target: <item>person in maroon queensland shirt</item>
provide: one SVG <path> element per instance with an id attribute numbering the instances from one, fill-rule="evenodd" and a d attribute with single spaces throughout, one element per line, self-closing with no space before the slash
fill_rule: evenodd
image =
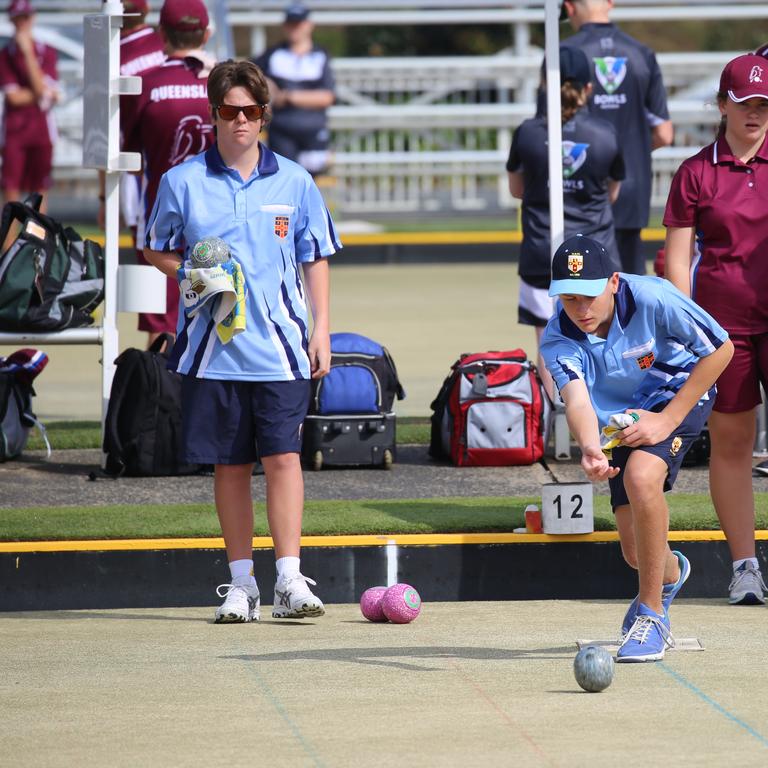
<path id="1" fill-rule="evenodd" d="M 50 188 L 53 148 L 56 136 L 51 109 L 59 98 L 56 51 L 50 47 L 33 39 L 34 10 L 29 0 L 12 0 L 8 8 L 8 14 L 15 28 L 14 37 L 0 53 L 0 83 L 5 99 L 5 111 L 3 120 L 4 144 L 2 152 L 2 174 L 0 181 L 5 201 L 19 200 L 22 192 L 38 192 L 43 194 Z"/>
<path id="2" fill-rule="evenodd" d="M 709 422 L 711 442 L 710 481 L 712 499 L 732 555 L 733 575 L 729 590 L 731 604 L 763 604 L 765 587 L 756 557 L 754 500 L 752 481 L 752 456 L 756 427 L 755 409 L 761 402 L 760 385 L 768 383 L 768 303 L 764 286 L 768 285 L 768 140 L 768 60 L 752 54 L 731 59 L 722 72 L 717 101 L 723 120 L 717 140 L 683 163 L 672 181 L 663 222 L 666 227 L 666 276 L 712 315 L 728 332 L 736 350 L 730 363 L 717 382 L 718 395 Z"/>
<path id="3" fill-rule="evenodd" d="M 143 157 L 142 186 L 136 239 L 139 249 L 145 238 L 144 225 L 153 207 L 161 177 L 166 171 L 190 157 L 209 149 L 214 138 L 208 106 L 207 75 L 214 63 L 211 56 L 201 50 L 209 36 L 207 10 L 202 0 L 165 0 L 160 13 L 159 31 L 167 58 L 163 64 L 142 74 L 142 94 L 126 101 L 121 121 L 124 151 L 140 152 Z M 166 313 L 140 313 L 138 327 L 149 334 L 149 346 L 162 332 L 175 335 L 178 312 L 179 292 L 176 280 L 167 278 Z M 140 263 L 147 263 L 138 249 L 137 256 Z"/>
<path id="4" fill-rule="evenodd" d="M 140 76 L 147 71 L 161 65 L 165 60 L 164 44 L 159 32 L 145 22 L 149 9 L 148 0 L 123 0 L 124 15 L 120 35 L 120 74 L 124 76 Z M 120 179 L 120 205 L 123 223 L 131 229 L 135 246 L 141 184 L 139 175 L 124 172 Z M 103 228 L 105 224 L 105 182 L 104 173 L 100 171 L 100 204 L 97 216 L 98 225 Z M 121 98 L 121 115 L 130 108 L 126 101 L 134 97 L 126 96 Z"/>

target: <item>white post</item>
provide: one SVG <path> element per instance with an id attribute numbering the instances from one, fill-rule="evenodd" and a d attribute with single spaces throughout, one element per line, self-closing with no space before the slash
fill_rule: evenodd
<path id="1" fill-rule="evenodd" d="M 550 229 L 550 255 L 554 256 L 555 252 L 564 239 L 564 217 L 562 171 L 562 140 L 559 49 L 560 44 L 559 33 L 560 0 L 545 0 L 545 57 L 547 110 Z M 554 428 L 555 450 L 555 458 L 559 460 L 570 460 L 570 435 L 561 398 L 556 392 L 555 401 L 555 423 Z"/>
<path id="2" fill-rule="evenodd" d="M 564 238 L 562 167 L 562 147 L 560 77 L 559 46 L 559 0 L 545 0 L 545 56 L 547 108 L 550 221 L 551 248 L 550 252 L 552 257 Z"/>
<path id="3" fill-rule="evenodd" d="M 122 2 L 113 3 L 104 2 L 103 13 L 109 15 L 109 47 L 108 64 L 109 72 L 108 151 L 108 162 L 105 172 L 105 292 L 103 319 L 102 359 L 102 431 L 103 435 L 112 382 L 115 371 L 114 361 L 118 354 L 119 346 L 117 323 L 117 279 L 119 264 L 119 173 L 112 170 L 114 158 L 118 155 L 120 146 L 119 98 L 112 98 L 113 83 L 119 83 L 120 43 L 123 10 Z"/>
<path id="4" fill-rule="evenodd" d="M 119 101 L 120 95 L 138 95 L 141 91 L 141 79 L 137 77 L 120 77 L 120 32 L 124 10 L 121 1 L 105 0 L 101 13 L 85 15 L 83 20 L 84 36 L 83 166 L 105 171 L 105 293 L 102 334 L 102 435 L 115 370 L 114 361 L 118 354 L 117 305 L 117 286 L 119 262 L 119 171 L 139 171 L 141 158 L 137 153 L 120 153 L 120 130 Z"/>

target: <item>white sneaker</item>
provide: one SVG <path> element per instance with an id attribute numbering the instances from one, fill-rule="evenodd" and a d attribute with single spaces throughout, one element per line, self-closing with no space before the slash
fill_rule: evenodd
<path id="1" fill-rule="evenodd" d="M 325 612 L 322 601 L 309 590 L 308 584 L 316 585 L 315 581 L 300 574 L 283 579 L 279 579 L 275 586 L 272 616 L 276 618 L 298 618 L 322 616 Z"/>
<path id="2" fill-rule="evenodd" d="M 763 591 L 768 590 L 762 578 L 760 570 L 745 561 L 734 574 L 729 586 L 729 603 L 736 605 L 756 605 L 765 603 Z"/>
<path id="3" fill-rule="evenodd" d="M 215 611 L 215 623 L 240 623 L 260 620 L 260 596 L 257 586 L 222 584 L 216 590 L 219 597 L 225 597 L 224 603 Z"/>

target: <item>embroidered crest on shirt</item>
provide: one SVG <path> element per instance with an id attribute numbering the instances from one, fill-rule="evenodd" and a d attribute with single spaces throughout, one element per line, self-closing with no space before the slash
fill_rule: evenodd
<path id="1" fill-rule="evenodd" d="M 581 272 L 583 268 L 583 256 L 580 252 L 575 252 L 568 255 L 568 267 L 571 273 L 571 276 L 574 276 Z"/>
<path id="2" fill-rule="evenodd" d="M 651 368 L 655 360 L 654 352 L 650 352 L 636 359 L 641 370 L 645 370 Z"/>
<path id="3" fill-rule="evenodd" d="M 275 216 L 274 221 L 274 231 L 277 236 L 282 239 L 287 237 L 289 230 L 289 217 L 285 216 Z"/>
<path id="4" fill-rule="evenodd" d="M 670 456 L 675 457 L 679 451 L 682 446 L 682 439 L 679 437 L 675 437 L 672 442 L 669 450 Z"/>
<path id="5" fill-rule="evenodd" d="M 601 57 L 599 58 L 594 58 L 595 72 L 597 79 L 607 94 L 612 94 L 619 88 L 626 76 L 627 72 L 627 57 Z"/>

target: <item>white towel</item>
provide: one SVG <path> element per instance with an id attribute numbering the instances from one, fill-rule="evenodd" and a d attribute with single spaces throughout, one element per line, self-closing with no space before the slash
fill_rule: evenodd
<path id="1" fill-rule="evenodd" d="M 190 261 L 185 261 L 179 268 L 177 276 L 179 282 L 184 311 L 188 315 L 193 317 L 205 306 L 209 307 L 212 318 L 217 324 L 226 318 L 235 307 L 237 300 L 237 290 L 231 272 L 219 264 L 212 267 L 202 268 L 194 267 Z M 218 301 L 210 302 L 217 297 Z"/>

